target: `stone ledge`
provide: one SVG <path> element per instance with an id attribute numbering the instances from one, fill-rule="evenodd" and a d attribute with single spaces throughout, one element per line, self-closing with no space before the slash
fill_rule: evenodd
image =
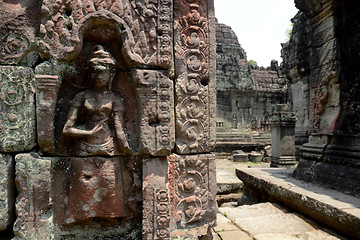
<path id="1" fill-rule="evenodd" d="M 252 189 L 261 194 L 260 196 L 274 199 L 300 212 L 309 216 L 314 219 L 327 225 L 349 236 L 360 238 L 360 199 L 353 196 L 348 195 L 326 188 L 292 178 L 292 171 L 287 169 L 261 168 L 256 169 L 236 169 L 236 174 L 241 181 L 243 181 L 245 186 Z"/>

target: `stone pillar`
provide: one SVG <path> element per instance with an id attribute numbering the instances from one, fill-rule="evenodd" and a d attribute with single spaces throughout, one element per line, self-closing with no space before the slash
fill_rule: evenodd
<path id="1" fill-rule="evenodd" d="M 272 137 L 272 146 L 271 167 L 290 167 L 294 166 L 297 162 L 295 158 L 295 126 L 296 120 L 295 113 L 289 111 L 287 105 L 283 104 L 278 104 L 278 111 L 269 115 L 270 123 L 271 121 Z"/>

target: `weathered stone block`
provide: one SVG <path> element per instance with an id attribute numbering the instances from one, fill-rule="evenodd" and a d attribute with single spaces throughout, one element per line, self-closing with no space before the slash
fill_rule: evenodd
<path id="1" fill-rule="evenodd" d="M 41 158 L 37 156 L 29 154 L 20 154 L 15 157 L 16 167 L 16 179 L 15 179 L 18 192 L 18 196 L 16 202 L 16 213 L 17 217 L 14 228 L 15 237 L 22 239 L 52 239 L 52 217 L 51 206 L 52 202 L 50 197 L 51 187 L 51 178 L 50 174 L 51 166 L 51 160 Z"/>
<path id="2" fill-rule="evenodd" d="M 146 158 L 143 166 L 143 239 L 147 240 L 156 239 L 170 239 L 170 213 L 169 190 L 172 187 L 167 187 L 168 181 L 168 160 L 165 156 L 161 158 Z"/>
<path id="3" fill-rule="evenodd" d="M 0 64 L 5 65 L 19 65 L 33 67 L 39 59 L 39 54 L 34 49 L 34 45 L 36 34 L 41 16 L 40 14 L 28 14 L 31 13 L 36 13 L 40 8 L 41 2 L 34 0 L 27 1 L 25 5 L 22 1 L 9 1 L 1 0 L 0 5 L 1 12 L 0 19 Z"/>
<path id="4" fill-rule="evenodd" d="M 136 166 L 139 166 L 139 159 L 121 156 L 109 158 L 94 156 L 92 157 L 79 158 L 73 157 L 52 158 L 52 197 L 53 201 L 52 210 L 54 214 L 53 221 L 57 236 L 75 236 L 80 239 L 101 237 L 108 238 L 114 237 L 121 238 L 125 238 L 128 234 L 130 239 L 137 239 L 141 233 L 141 197 L 141 185 L 139 177 L 141 174 Z"/>
<path id="5" fill-rule="evenodd" d="M 3 66 L 0 69 L 0 82 L 1 86 L 0 95 L 0 124 L 1 128 L 0 135 L 0 151 L 7 152 L 17 152 L 30 150 L 36 145 L 35 140 L 36 140 L 35 125 L 35 100 L 34 77 L 31 68 Z"/>
<path id="6" fill-rule="evenodd" d="M 0 231 L 4 230 L 12 224 L 14 211 L 15 195 L 15 186 L 13 181 L 14 165 L 14 161 L 11 155 L 0 154 Z"/>
<path id="7" fill-rule="evenodd" d="M 39 50 L 42 55 L 63 60 L 68 60 L 72 59 L 81 52 L 84 43 L 83 40 L 91 28 L 90 38 L 98 33 L 104 41 L 112 41 L 117 47 L 122 49 L 126 59 L 130 62 L 136 65 L 144 65 L 160 67 L 167 69 L 172 67 L 173 63 L 172 38 L 172 10 L 173 12 L 172 0 L 158 1 L 150 3 L 143 1 L 134 2 L 129 0 L 100 2 L 92 1 L 87 1 L 85 5 L 77 1 L 59 3 L 55 0 L 44 1 L 41 10 L 42 21 L 40 27 L 40 37 Z M 114 40 L 121 31 L 123 37 L 122 41 Z M 61 21 L 56 20 L 61 16 Z"/>
<path id="8" fill-rule="evenodd" d="M 232 158 L 234 162 L 246 162 L 250 159 L 249 158 L 248 154 L 247 154 L 241 150 L 236 150 L 232 152 Z"/>
<path id="9" fill-rule="evenodd" d="M 264 157 L 264 154 L 259 152 L 254 151 L 250 153 L 249 156 L 249 161 L 256 163 L 262 162 Z"/>
<path id="10" fill-rule="evenodd" d="M 203 154 L 201 155 L 187 155 L 189 156 L 172 155 L 169 157 L 168 176 L 168 180 L 169 196 L 171 205 L 170 210 L 170 214 L 171 218 L 170 223 L 170 227 L 173 232 L 171 236 L 175 236 L 181 232 L 191 228 L 198 229 L 197 236 L 206 235 L 202 231 L 207 229 L 208 226 L 212 226 L 216 220 L 216 212 L 217 208 L 216 197 L 217 187 L 216 183 L 215 162 L 215 156 L 212 154 Z M 173 231 L 177 229 L 180 231 Z"/>
<path id="11" fill-rule="evenodd" d="M 215 34 L 213 12 L 208 10 L 213 8 L 211 2 L 193 1 L 175 1 L 175 9 L 177 9 L 174 14 L 176 27 L 175 38 L 175 58 L 176 74 L 177 78 L 175 83 L 176 131 L 176 149 L 178 154 L 199 153 L 211 152 L 215 145 L 215 126 L 216 122 L 215 117 L 216 96 L 215 87 L 215 61 L 210 60 L 215 58 Z"/>
<path id="12" fill-rule="evenodd" d="M 136 91 L 139 104 L 140 120 L 140 152 L 154 156 L 165 156 L 170 155 L 175 143 L 174 105 L 173 84 L 171 80 L 167 77 L 167 73 L 164 71 L 156 71 L 135 69 L 137 70 L 133 70 L 133 76 L 136 86 Z"/>

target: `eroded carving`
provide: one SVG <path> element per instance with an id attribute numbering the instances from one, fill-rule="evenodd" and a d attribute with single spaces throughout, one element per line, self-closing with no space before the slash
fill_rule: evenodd
<path id="1" fill-rule="evenodd" d="M 54 185 L 52 190 L 54 197 L 54 222 L 60 229 L 70 228 L 78 226 L 90 225 L 95 222 L 101 225 L 115 225 L 119 224 L 124 227 L 123 223 L 139 217 L 141 210 L 140 204 L 141 200 L 140 191 L 141 187 L 139 170 L 140 166 L 138 160 L 134 157 L 124 156 L 110 157 L 112 158 L 105 157 L 93 156 L 89 157 L 78 158 L 74 157 L 54 159 L 52 171 Z"/>
<path id="2" fill-rule="evenodd" d="M 2 47 L 6 54 L 4 57 L 5 59 L 3 60 L 20 59 L 21 57 L 28 49 L 30 45 L 28 38 L 24 35 L 19 34 L 12 32 L 10 32 L 6 38 L 5 43 Z"/>
<path id="3" fill-rule="evenodd" d="M 35 76 L 37 81 L 37 89 L 36 87 L 37 95 L 36 101 L 37 107 L 36 111 L 37 123 L 37 127 L 38 141 L 39 145 L 43 151 L 50 153 L 54 153 L 55 149 L 55 144 L 54 127 L 53 118 L 48 116 L 54 116 L 56 107 L 57 93 L 60 87 L 61 81 L 59 76 L 45 75 L 39 75 L 41 74 Z"/>
<path id="4" fill-rule="evenodd" d="M 170 158 L 169 183 L 174 185 L 173 191 L 170 195 L 170 201 L 173 205 L 174 211 L 174 224 L 181 228 L 185 228 L 191 226 L 194 224 L 200 225 L 211 219 L 207 219 L 206 215 L 212 212 L 213 202 L 215 196 L 211 177 L 211 163 L 213 160 L 212 155 L 199 155 L 195 156 L 186 156 L 182 157 L 178 156 Z"/>
<path id="5" fill-rule="evenodd" d="M 312 120 L 311 132 L 316 133 L 332 133 L 335 129 L 336 123 L 338 119 L 340 112 L 338 108 L 340 104 L 340 95 L 338 77 L 336 72 L 329 72 L 323 68 L 321 76 L 323 76 L 323 80 L 319 84 L 314 87 L 312 94 L 312 111 L 313 115 Z"/>
<path id="6" fill-rule="evenodd" d="M 80 221 L 83 221 L 95 218 L 117 218 L 126 216 L 123 195 L 123 186 L 119 163 L 116 159 L 91 158 L 79 159 L 76 158 L 71 160 L 70 165 L 71 170 L 68 205 L 65 215 L 65 223 L 68 224 Z"/>
<path id="7" fill-rule="evenodd" d="M 156 194 L 156 232 L 157 239 L 169 239 L 170 235 L 170 228 L 169 230 L 170 222 L 170 213 L 169 198 L 167 189 L 162 189 L 164 190 L 159 190 Z"/>
<path id="8" fill-rule="evenodd" d="M 0 110 L 1 108 L 0 119 L 1 130 L 0 133 L 0 150 L 12 152 L 17 151 L 30 150 L 35 144 L 35 124 L 34 85 L 34 78 L 33 73 L 30 68 L 12 67 L 0 67 Z"/>
<path id="9" fill-rule="evenodd" d="M 178 3 L 181 7 L 181 11 L 176 21 L 176 67 L 178 78 L 176 84 L 176 130 L 178 135 L 177 140 L 177 151 L 182 154 L 206 152 L 212 150 L 211 133 L 211 127 L 210 120 L 212 116 L 209 106 L 209 99 L 211 94 L 209 88 L 209 58 L 210 54 L 209 43 L 209 35 L 208 20 L 204 14 L 204 10 L 205 6 L 202 6 L 203 1 L 183 1 Z"/>
<path id="10" fill-rule="evenodd" d="M 166 71 L 143 70 L 137 69 L 133 71 L 133 78 L 136 84 L 136 90 L 140 103 L 139 108 L 140 106 L 140 151 L 155 156 L 165 156 L 170 154 L 175 142 L 175 133 L 173 121 L 174 117 L 173 104 L 173 83 L 168 77 Z"/>
<path id="11" fill-rule="evenodd" d="M 61 59 L 65 59 L 72 58 L 73 54 L 78 52 L 82 49 L 83 31 L 90 24 L 99 26 L 95 31 L 102 31 L 102 36 L 111 39 L 114 34 L 104 30 L 101 26 L 105 21 L 117 22 L 117 32 L 123 34 L 124 38 L 123 40 L 124 52 L 128 59 L 139 64 L 154 65 L 158 65 L 169 68 L 172 64 L 172 24 L 171 20 L 172 10 L 172 1 L 168 0 L 155 1 L 135 0 L 97 1 L 67 1 L 61 2 L 53 0 L 47 0 L 43 2 L 42 11 L 43 16 L 40 28 L 40 32 L 42 39 L 40 43 L 40 49 L 43 54 L 52 56 Z"/>
<path id="12" fill-rule="evenodd" d="M 123 129 L 125 105 L 123 99 L 112 91 L 112 81 L 116 72 L 115 61 L 110 54 L 104 50 L 102 46 L 98 45 L 94 47 L 93 54 L 89 62 L 92 68 L 90 74 L 91 88 L 76 95 L 70 104 L 68 117 L 63 130 L 64 135 L 77 138 L 78 145 L 76 149 L 78 155 L 82 156 L 101 155 L 117 155 L 123 153 L 130 153 L 129 145 Z M 111 125 L 116 129 L 112 133 Z"/>

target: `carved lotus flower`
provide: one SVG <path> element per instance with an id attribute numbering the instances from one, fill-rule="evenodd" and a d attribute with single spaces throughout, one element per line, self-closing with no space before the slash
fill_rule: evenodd
<path id="1" fill-rule="evenodd" d="M 186 217 L 191 218 L 195 215 L 197 209 L 193 206 L 188 206 L 187 210 L 185 210 L 185 213 Z"/>
<path id="2" fill-rule="evenodd" d="M 168 196 L 166 192 L 164 191 L 160 191 L 162 192 L 159 192 L 158 196 L 158 200 L 162 202 L 164 202 L 168 201 Z"/>
<path id="3" fill-rule="evenodd" d="M 169 220 L 167 216 L 159 216 L 157 219 L 157 221 L 158 225 L 162 227 L 166 227 Z"/>
<path id="4" fill-rule="evenodd" d="M 189 178 L 185 180 L 184 181 L 183 183 L 184 189 L 186 192 L 190 192 L 193 191 L 196 185 L 196 183 L 194 179 L 193 178 Z"/>
<path id="5" fill-rule="evenodd" d="M 163 238 L 168 238 L 170 233 L 169 234 L 169 230 L 165 229 L 157 229 L 157 233 L 158 237 Z"/>

